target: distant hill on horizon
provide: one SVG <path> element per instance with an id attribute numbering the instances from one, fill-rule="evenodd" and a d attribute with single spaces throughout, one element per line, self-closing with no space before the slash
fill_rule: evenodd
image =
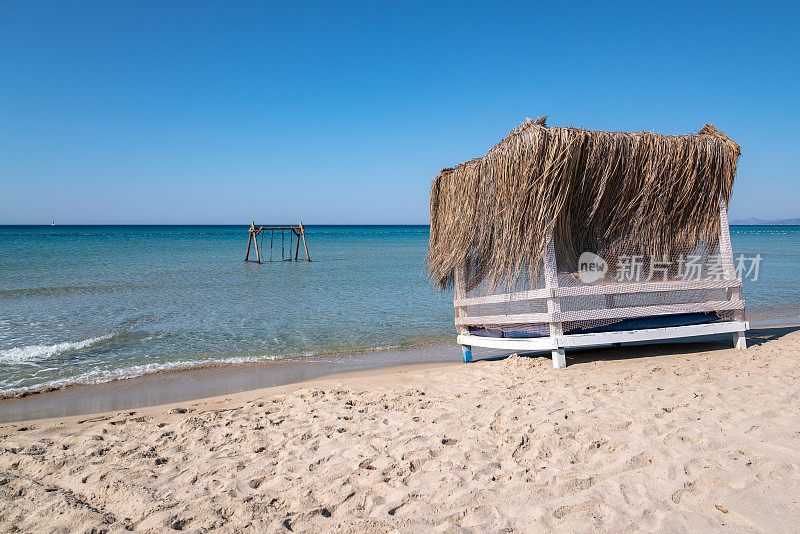
<path id="1" fill-rule="evenodd" d="M 734 220 L 729 224 L 738 225 L 800 225 L 800 218 L 769 220 L 762 219 L 754 217 Z"/>

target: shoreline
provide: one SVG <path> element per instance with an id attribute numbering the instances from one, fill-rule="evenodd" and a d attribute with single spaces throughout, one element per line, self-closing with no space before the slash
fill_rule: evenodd
<path id="1" fill-rule="evenodd" d="M 455 369 L 461 366 L 460 362 L 443 361 L 439 362 L 409 362 L 391 366 L 337 372 L 330 374 L 306 378 L 296 381 L 210 396 L 184 399 L 132 407 L 119 408 L 94 412 L 78 413 L 0 422 L 0 432 L 11 430 L 25 430 L 64 424 L 81 424 L 111 419 L 117 417 L 130 417 L 134 416 L 147 417 L 162 413 L 191 413 L 195 411 L 215 411 L 224 412 L 232 409 L 230 405 L 251 404 L 263 399 L 292 393 L 303 389 L 343 384 L 357 384 L 361 381 L 392 379 L 407 374 L 413 374 L 447 368 Z"/>
<path id="2" fill-rule="evenodd" d="M 339 351 L 313 356 L 237 363 L 211 362 L 193 366 L 163 369 L 128 378 L 119 378 L 97 383 L 71 383 L 58 387 L 49 387 L 0 396 L 0 424 L 85 415 L 129 409 L 135 409 L 205 399 L 287 385 L 300 384 L 318 379 L 352 373 L 391 369 L 423 364 L 456 363 L 461 361 L 460 351 L 454 339 L 447 338 L 436 341 L 425 341 L 394 348 L 372 348 L 354 351 Z M 800 318 L 775 318 L 750 321 L 751 327 L 748 337 L 767 330 L 800 328 Z M 573 356 L 579 358 L 600 358 L 606 347 L 597 347 L 572 352 Z M 703 346 L 710 344 L 725 348 L 728 336 L 720 335 L 693 342 Z M 484 350 L 476 351 L 478 358 L 507 355 L 508 351 Z M 665 340 L 658 343 L 627 345 L 640 347 L 685 344 L 680 340 Z M 322 356 L 338 356 L 335 361 L 313 361 Z"/>
<path id="3" fill-rule="evenodd" d="M 60 387 L 48 388 L 0 398 L 0 424 L 15 422 L 73 416 L 162 405 L 208 398 L 304 382 L 328 376 L 420 364 L 461 362 L 460 352 L 453 338 L 390 348 L 365 349 L 360 351 L 340 351 L 324 354 L 337 357 L 328 361 L 313 360 L 323 355 L 239 363 L 210 363 L 196 366 L 161 370 L 134 377 L 115 379 L 98 383 L 73 383 Z"/>
<path id="4" fill-rule="evenodd" d="M 259 356 L 236 356 L 217 360 L 168 362 L 152 370 L 138 372 L 134 370 L 149 366 L 145 364 L 120 369 L 116 375 L 89 380 L 73 379 L 65 379 L 33 387 L 12 389 L 0 392 L 0 402 L 9 399 L 20 399 L 30 396 L 82 386 L 100 385 L 115 382 L 165 374 L 197 371 L 216 368 L 258 365 L 267 365 L 273 363 L 282 363 L 334 365 L 341 362 L 335 361 L 341 357 L 357 358 L 369 354 L 392 352 L 416 352 L 451 341 L 453 337 L 419 337 L 392 345 L 357 348 L 344 348 L 313 353 L 297 354 L 277 357 Z M 109 334 L 104 336 L 67 344 L 80 344 L 90 341 L 112 338 L 118 334 Z"/>

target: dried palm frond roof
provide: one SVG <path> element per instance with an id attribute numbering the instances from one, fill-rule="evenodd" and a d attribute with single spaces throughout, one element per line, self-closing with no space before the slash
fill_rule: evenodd
<path id="1" fill-rule="evenodd" d="M 431 223 L 427 268 L 432 279 L 441 289 L 451 285 L 455 268 L 468 262 L 491 274 L 493 283 L 513 285 L 521 273 L 537 274 L 546 251 L 549 232 L 553 232 L 559 270 L 571 269 L 583 251 L 610 251 L 622 244 L 646 255 L 660 255 L 693 248 L 698 243 L 716 244 L 719 232 L 719 199 L 729 202 L 741 147 L 709 123 L 696 134 L 662 135 L 649 132 L 602 132 L 570 127 L 546 127 L 546 117 L 524 122 L 483 156 L 441 171 L 432 182 L 430 203 Z"/>

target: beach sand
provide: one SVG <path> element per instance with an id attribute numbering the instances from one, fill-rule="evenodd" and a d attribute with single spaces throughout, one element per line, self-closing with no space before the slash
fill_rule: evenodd
<path id="1" fill-rule="evenodd" d="M 0 531 L 105 531 L 220 530 L 385 532 L 458 531 L 618 531 L 622 530 L 791 532 L 800 528 L 800 331 L 779 330 L 749 335 L 747 352 L 706 345 L 663 345 L 591 352 L 569 360 L 569 368 L 555 372 L 548 357 L 517 357 L 472 363 L 411 366 L 340 376 L 215 398 L 105 414 L 0 425 Z"/>

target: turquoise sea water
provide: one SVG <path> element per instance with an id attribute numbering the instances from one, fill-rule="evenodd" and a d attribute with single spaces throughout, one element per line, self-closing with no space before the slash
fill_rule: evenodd
<path id="1" fill-rule="evenodd" d="M 246 226 L 0 226 L 0 393 L 82 382 L 97 382 L 167 369 L 219 362 L 243 362 L 287 358 L 336 359 L 343 351 L 388 348 L 454 336 L 452 294 L 438 294 L 422 272 L 428 237 L 428 226 L 312 226 L 306 231 L 312 262 L 277 262 L 258 265 L 242 262 L 247 241 Z M 800 227 L 732 227 L 732 237 L 735 253 L 762 254 L 758 282 L 744 282 L 749 317 L 799 315 L 800 297 L 796 282 L 800 266 Z M 273 255 L 280 256 L 281 244 L 279 233 L 273 245 Z M 263 244 L 269 250 L 269 233 Z"/>

